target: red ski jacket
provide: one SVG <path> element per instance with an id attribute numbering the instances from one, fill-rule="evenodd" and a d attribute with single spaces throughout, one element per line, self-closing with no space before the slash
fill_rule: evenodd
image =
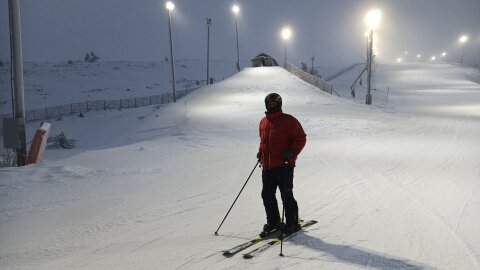
<path id="1" fill-rule="evenodd" d="M 292 150 L 294 154 L 294 157 L 288 160 L 288 164 L 293 167 L 295 166 L 295 160 L 306 144 L 306 135 L 301 125 L 297 119 L 291 115 L 279 111 L 274 113 L 268 114 L 260 121 L 259 129 L 260 141 L 259 151 L 261 155 L 261 161 L 265 170 L 283 166 L 285 162 L 282 156 L 283 152 L 288 149 Z"/>

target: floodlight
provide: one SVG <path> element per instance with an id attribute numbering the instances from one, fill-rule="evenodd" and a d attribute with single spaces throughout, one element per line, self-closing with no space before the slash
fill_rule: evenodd
<path id="1" fill-rule="evenodd" d="M 291 36 L 292 33 L 290 28 L 286 27 L 282 29 L 281 34 L 282 38 L 285 40 L 289 40 Z"/>
<path id="2" fill-rule="evenodd" d="M 240 9 L 239 6 L 235 5 L 233 6 L 232 7 L 232 11 L 236 14 L 238 14 Z"/>
<path id="3" fill-rule="evenodd" d="M 381 9 L 378 9 L 378 8 L 368 12 L 365 18 L 365 21 L 369 29 L 370 30 L 377 29 L 379 26 L 382 13 Z"/>
<path id="4" fill-rule="evenodd" d="M 175 5 L 170 1 L 169 0 L 166 4 L 166 8 L 171 11 L 172 10 L 174 9 Z"/>

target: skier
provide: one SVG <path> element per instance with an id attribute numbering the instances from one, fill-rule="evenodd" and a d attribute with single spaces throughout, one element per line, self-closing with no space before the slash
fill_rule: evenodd
<path id="1" fill-rule="evenodd" d="M 298 206 L 293 194 L 293 175 L 296 159 L 304 147 L 306 142 L 306 135 L 301 125 L 297 119 L 291 115 L 282 112 L 282 99 L 280 95 L 276 93 L 271 93 L 265 97 L 266 115 L 260 122 L 259 129 L 260 141 L 259 150 L 257 157 L 263 167 L 262 174 L 262 198 L 266 213 L 267 222 L 264 226 L 260 236 L 264 237 L 275 230 L 282 230 L 283 233 L 290 234 L 301 229 L 299 222 L 298 211 Z M 276 192 L 277 186 L 280 190 L 285 212 L 286 224 L 283 224 L 280 219 L 280 215 L 276 198 Z"/>

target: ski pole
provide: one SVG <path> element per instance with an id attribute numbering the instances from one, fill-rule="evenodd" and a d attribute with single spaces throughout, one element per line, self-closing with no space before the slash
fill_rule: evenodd
<path id="1" fill-rule="evenodd" d="M 286 196 L 285 198 L 286 187 L 287 171 L 288 161 L 285 161 L 284 180 L 283 196 L 282 205 L 283 205 L 282 214 L 282 223 L 284 223 L 285 213 L 285 204 Z M 284 237 L 282 232 L 281 243 L 280 252 L 279 256 L 284 257 L 283 252 L 283 239 Z"/>
<path id="2" fill-rule="evenodd" d="M 258 165 L 260 161 L 257 161 L 257 162 L 247 179 L 237 196 L 234 201 L 227 213 L 223 219 L 221 223 L 215 232 L 215 235 L 218 236 L 218 232 L 220 228 L 229 214 L 233 207 L 243 190 L 246 185 L 251 177 L 253 173 Z"/>

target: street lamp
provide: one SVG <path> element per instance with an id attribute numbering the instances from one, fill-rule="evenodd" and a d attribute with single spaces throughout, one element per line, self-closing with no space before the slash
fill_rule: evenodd
<path id="1" fill-rule="evenodd" d="M 292 34 L 291 29 L 288 27 L 284 27 L 281 32 L 281 36 L 284 41 L 285 48 L 284 53 L 284 66 L 286 69 L 287 57 L 287 42 L 290 38 Z"/>
<path id="2" fill-rule="evenodd" d="M 368 38 L 369 43 L 367 57 L 367 61 L 368 61 L 367 65 L 368 73 L 367 86 L 366 105 L 372 105 L 371 86 L 372 67 L 373 55 L 373 30 L 377 29 L 380 23 L 381 15 L 382 13 L 380 9 L 375 9 L 368 12 L 365 18 L 365 21 L 368 27 L 369 33 L 369 40 Z"/>
<path id="3" fill-rule="evenodd" d="M 462 45 L 468 41 L 468 36 L 466 35 L 464 35 L 460 37 L 459 40 L 459 41 L 461 44 L 462 49 L 461 54 L 461 62 L 463 65 L 463 57 L 464 45 Z"/>
<path id="4" fill-rule="evenodd" d="M 173 57 L 173 44 L 172 40 L 171 21 L 171 12 L 174 8 L 175 7 L 173 3 L 170 1 L 169 0 L 166 4 L 166 8 L 168 11 L 168 24 L 169 28 L 170 48 L 170 55 L 171 67 L 172 79 L 173 97 L 173 101 L 176 102 L 176 98 L 175 79 L 174 58 Z"/>
<path id="5" fill-rule="evenodd" d="M 207 23 L 207 85 L 211 84 L 209 82 L 210 78 L 209 71 L 209 57 L 210 45 L 209 47 L 210 41 L 210 27 L 212 23 L 212 19 L 210 18 L 208 18 L 206 19 Z"/>
<path id="6" fill-rule="evenodd" d="M 236 39 L 237 57 L 237 64 L 236 62 L 237 71 L 240 71 L 239 55 L 239 51 L 238 26 L 238 14 L 240 10 L 240 8 L 236 5 L 235 4 L 232 8 L 232 11 L 235 15 L 235 23 L 236 35 Z"/>

